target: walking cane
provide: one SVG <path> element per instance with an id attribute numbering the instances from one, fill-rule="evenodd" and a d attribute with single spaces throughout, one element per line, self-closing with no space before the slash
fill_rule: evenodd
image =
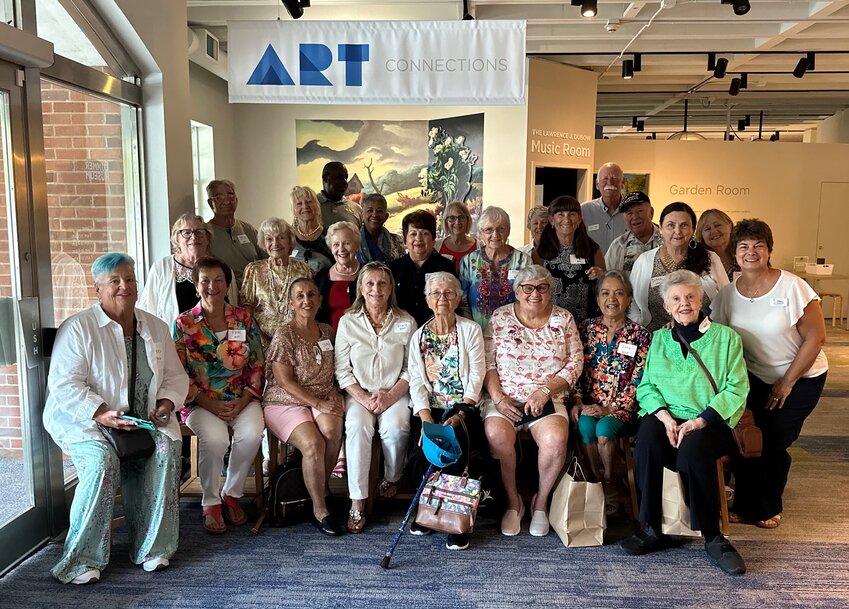
<path id="1" fill-rule="evenodd" d="M 421 494 L 425 486 L 435 467 L 432 462 L 426 471 L 409 507 L 408 508 L 402 521 L 392 540 L 392 541 L 380 564 L 383 569 L 388 569 L 393 555 L 401 537 L 405 530 L 414 509 L 418 503 Z M 446 408 L 441 419 L 440 423 L 444 424 L 448 418 L 453 409 L 451 408 Z M 442 464 L 442 466 L 447 466 L 452 464 L 455 460 Z"/>

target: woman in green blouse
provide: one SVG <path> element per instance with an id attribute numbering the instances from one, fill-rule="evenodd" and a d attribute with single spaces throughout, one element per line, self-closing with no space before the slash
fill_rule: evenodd
<path id="1" fill-rule="evenodd" d="M 664 466 L 676 469 L 680 474 L 689 498 L 692 528 L 703 533 L 708 557 L 727 574 L 738 575 L 745 573 L 745 563 L 729 541 L 720 532 L 715 463 L 718 458 L 735 450 L 731 430 L 744 412 L 749 386 L 740 336 L 729 327 L 713 323 L 701 313 L 702 289 L 700 278 L 692 271 L 680 270 L 667 275 L 661 285 L 664 307 L 674 320 L 673 328 L 660 329 L 654 333 L 641 383 L 637 389 L 640 422 L 634 455 L 636 480 L 640 493 L 640 521 L 647 524 L 642 530 L 622 542 L 621 546 L 627 554 L 640 555 L 671 547 L 672 540 L 661 532 L 661 497 Z"/>

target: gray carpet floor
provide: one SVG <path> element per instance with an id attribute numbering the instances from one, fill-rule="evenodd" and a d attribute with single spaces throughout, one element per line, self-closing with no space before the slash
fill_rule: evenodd
<path id="1" fill-rule="evenodd" d="M 60 586 L 48 573 L 61 553 L 58 543 L 44 548 L 0 581 L 0 607 L 19 609 L 124 607 L 130 609 L 177 607 L 313 608 L 328 607 L 480 608 L 533 607 L 634 608 L 698 607 L 705 608 L 849 608 L 849 419 L 846 414 L 849 403 L 849 333 L 829 330 L 828 354 L 832 365 L 827 390 L 792 451 L 794 459 L 781 527 L 773 531 L 732 524 L 732 539 L 748 563 L 749 574 L 736 578 L 725 576 L 709 563 L 700 542 L 646 557 L 627 557 L 613 542 L 628 530 L 618 525 L 602 548 L 565 549 L 554 533 L 543 539 L 529 537 L 525 520 L 523 535 L 511 538 L 500 536 L 494 520 L 480 522 L 469 551 L 451 552 L 444 548 L 444 535 L 416 538 L 405 534 L 388 572 L 378 565 L 404 510 L 400 502 L 385 503 L 364 534 L 336 539 L 323 537 L 307 524 L 280 529 L 264 529 L 258 537 L 249 536 L 247 525 L 216 538 L 202 532 L 197 502 L 184 501 L 181 513 L 181 546 L 169 569 L 150 575 L 128 561 L 125 531 L 116 531 L 112 559 L 99 584 L 86 587 Z"/>

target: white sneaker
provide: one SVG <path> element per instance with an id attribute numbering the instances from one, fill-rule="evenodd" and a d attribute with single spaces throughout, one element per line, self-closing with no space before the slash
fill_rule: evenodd
<path id="1" fill-rule="evenodd" d="M 101 574 L 100 570 L 96 569 L 90 569 L 73 579 L 70 583 L 77 585 L 83 585 L 98 582 Z"/>
<path id="2" fill-rule="evenodd" d="M 168 567 L 170 563 L 168 559 L 164 558 L 154 558 L 144 562 L 143 567 L 146 572 L 153 572 L 160 571 Z"/>
<path id="3" fill-rule="evenodd" d="M 530 535 L 538 537 L 542 537 L 548 535 L 550 528 L 549 520 L 545 511 L 537 510 L 533 512 L 529 528 Z"/>

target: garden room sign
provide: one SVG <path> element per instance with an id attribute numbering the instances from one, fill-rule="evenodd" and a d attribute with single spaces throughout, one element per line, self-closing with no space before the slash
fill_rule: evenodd
<path id="1" fill-rule="evenodd" d="M 494 21 L 338 22 L 241 21 L 228 23 L 229 77 L 229 102 L 234 103 L 449 105 L 494 105 L 523 104 L 525 96 L 525 21 Z"/>

